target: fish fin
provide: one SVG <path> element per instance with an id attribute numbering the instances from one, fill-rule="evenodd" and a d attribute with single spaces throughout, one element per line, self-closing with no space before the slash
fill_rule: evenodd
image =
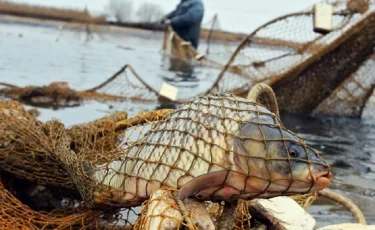
<path id="1" fill-rule="evenodd" d="M 226 171 L 215 171 L 217 172 L 213 172 L 206 174 L 201 175 L 193 179 L 181 187 L 180 188 L 177 194 L 177 198 L 183 200 L 189 197 L 203 189 L 209 187 L 214 187 L 222 184 L 225 182 L 226 176 L 228 172 Z"/>

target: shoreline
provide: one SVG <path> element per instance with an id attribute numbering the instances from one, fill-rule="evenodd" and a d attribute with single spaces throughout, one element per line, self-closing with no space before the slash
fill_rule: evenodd
<path id="1" fill-rule="evenodd" d="M 28 22 L 42 24 L 40 23 L 57 24 L 61 25 L 62 21 L 65 24 L 80 24 L 87 27 L 93 25 L 112 30 L 116 28 L 120 30 L 124 29 L 129 31 L 129 29 L 133 30 L 148 31 L 163 33 L 165 31 L 165 27 L 159 23 L 149 22 L 122 22 L 124 23 L 107 21 L 104 16 L 91 16 L 87 10 L 81 10 L 83 11 L 37 6 L 24 4 L 20 3 L 0 2 L 0 19 L 5 19 L 9 21 Z M 226 32 L 228 31 L 214 30 L 213 31 L 203 28 L 201 30 L 201 39 L 208 39 L 208 37 L 213 40 L 232 42 L 238 42 L 243 40 L 248 34 Z"/>

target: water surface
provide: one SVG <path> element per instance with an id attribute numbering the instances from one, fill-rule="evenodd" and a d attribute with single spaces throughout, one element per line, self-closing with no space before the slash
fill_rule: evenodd
<path id="1" fill-rule="evenodd" d="M 29 85 L 46 85 L 54 81 L 67 81 L 73 89 L 84 89 L 92 87 L 104 81 L 125 64 L 131 64 L 138 73 L 148 82 L 158 89 L 164 80 L 177 86 L 184 95 L 195 95 L 209 86 L 219 73 L 219 69 L 180 64 L 177 68 L 171 68 L 171 60 L 167 59 L 161 55 L 161 46 L 162 34 L 151 32 L 117 31 L 102 31 L 95 35 L 93 40 L 87 42 L 84 28 L 64 29 L 63 24 L 16 23 L 0 18 L 0 81 L 22 86 Z M 331 163 L 334 176 L 332 188 L 356 201 L 367 217 L 369 223 L 375 224 L 375 127 L 372 120 L 362 121 L 358 119 L 331 117 L 311 117 L 283 114 L 282 119 L 286 126 L 303 137 Z M 126 110 L 132 115 L 139 111 L 160 108 L 160 104 L 123 103 L 112 105 L 90 101 L 79 107 L 55 110 L 41 109 L 40 120 L 45 121 L 55 118 L 59 119 L 67 126 L 92 120 L 117 110 Z M 336 204 L 323 199 L 312 206 L 309 211 L 316 219 L 319 226 L 335 223 L 348 222 L 355 222 L 348 212 Z M 219 59 L 224 60 L 227 54 Z"/>

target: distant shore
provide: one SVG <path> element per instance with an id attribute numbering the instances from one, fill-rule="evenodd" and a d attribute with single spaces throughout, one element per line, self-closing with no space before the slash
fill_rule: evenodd
<path id="1" fill-rule="evenodd" d="M 7 16 L 7 15 L 25 18 L 31 18 L 43 20 L 83 24 L 87 26 L 95 25 L 106 26 L 141 29 L 146 30 L 159 31 L 161 32 L 165 30 L 165 27 L 159 23 L 147 22 L 111 22 L 107 21 L 105 16 L 93 16 L 86 10 L 82 10 L 62 9 L 58 8 L 29 5 L 20 3 L 4 2 L 0 2 L 0 15 Z M 206 39 L 210 36 L 212 40 L 217 40 L 231 42 L 235 42 L 242 41 L 246 36 L 246 34 L 226 32 L 227 31 L 203 29 L 201 31 L 201 38 Z"/>

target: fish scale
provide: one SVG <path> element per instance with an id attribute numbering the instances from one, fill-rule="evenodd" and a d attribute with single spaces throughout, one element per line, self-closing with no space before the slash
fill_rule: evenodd
<path id="1" fill-rule="evenodd" d="M 152 179 L 150 176 L 155 169 L 157 163 L 147 163 L 150 162 L 158 162 L 184 170 L 185 172 L 192 171 L 195 175 L 199 174 L 208 173 L 210 163 L 219 164 L 225 155 L 225 151 L 230 149 L 225 140 L 229 136 L 231 131 L 235 132 L 238 127 L 238 122 L 225 118 L 232 117 L 237 114 L 236 110 L 237 104 L 230 103 L 232 97 L 228 96 L 228 102 L 225 98 L 218 96 L 211 96 L 210 100 L 203 98 L 190 104 L 185 105 L 171 115 L 167 121 L 157 124 L 143 139 L 144 144 L 140 146 L 136 145 L 128 149 L 127 154 L 121 161 L 111 162 L 108 168 L 112 168 L 129 176 L 137 176 L 148 180 Z M 253 104 L 243 100 L 243 107 L 252 110 L 256 109 Z M 140 167 L 131 167 L 137 162 L 144 165 L 145 170 L 138 170 Z M 215 155 L 221 155 L 221 157 L 212 157 L 210 152 L 215 152 Z M 177 186 L 176 181 L 168 181 L 169 184 Z M 231 106 L 225 110 L 221 109 L 222 106 Z M 214 112 L 216 117 L 208 116 Z M 134 175 L 134 171 L 139 171 L 139 174 Z M 154 170 L 146 169 L 146 165 Z M 135 156 L 136 160 L 128 159 Z M 198 151 L 198 149 L 203 149 L 203 151 Z M 250 117 L 248 114 L 243 116 Z M 160 157 L 164 154 L 164 158 Z M 208 151 L 212 149 L 215 151 Z M 105 175 L 105 173 L 100 174 Z"/>

